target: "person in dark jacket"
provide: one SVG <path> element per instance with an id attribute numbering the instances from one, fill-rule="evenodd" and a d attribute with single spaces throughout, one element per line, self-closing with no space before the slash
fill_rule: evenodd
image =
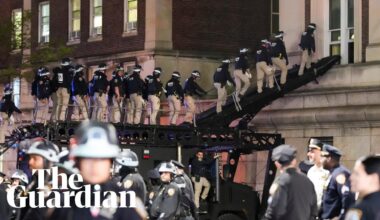
<path id="1" fill-rule="evenodd" d="M 287 75 L 288 71 L 287 66 L 289 63 L 285 45 L 283 39 L 284 33 L 285 32 L 281 31 L 275 35 L 275 39 L 274 40 L 271 44 L 271 51 L 272 51 L 271 55 L 272 63 L 276 66 L 281 70 L 281 77 L 280 84 L 283 85 L 286 83 Z"/>
<path id="2" fill-rule="evenodd" d="M 167 83 L 165 88 L 166 92 L 166 96 L 168 100 L 170 111 L 169 116 L 171 125 L 176 125 L 178 116 L 181 109 L 181 101 L 183 104 L 184 97 L 184 93 L 181 85 L 180 84 L 180 74 L 178 71 L 174 71 L 171 78 Z"/>
<path id="3" fill-rule="evenodd" d="M 152 75 L 148 75 L 145 80 L 146 82 L 146 92 L 148 100 L 151 106 L 150 123 L 152 125 L 156 125 L 157 121 L 157 115 L 160 108 L 160 97 L 162 92 L 163 86 L 160 80 L 160 76 L 162 72 L 162 70 L 160 67 L 156 67 L 154 70 Z"/>
<path id="4" fill-rule="evenodd" d="M 52 90 L 52 86 L 50 78 L 50 74 L 49 70 L 45 67 L 41 67 L 38 69 L 39 79 L 37 85 L 37 97 L 38 103 L 36 107 L 34 120 L 35 122 L 38 118 L 42 122 L 44 122 L 47 118 L 49 107 L 49 100 L 51 93 Z"/>
<path id="5" fill-rule="evenodd" d="M 11 124 L 13 120 L 13 112 L 22 113 L 15 105 L 15 104 L 12 99 L 13 90 L 9 87 L 6 87 L 4 91 L 4 95 L 1 100 L 0 105 L 0 109 L 2 121 L 4 124 L 4 121 L 8 121 L 8 124 Z"/>
<path id="6" fill-rule="evenodd" d="M 125 95 L 124 84 L 123 79 L 124 81 L 124 69 L 121 65 L 117 65 L 113 73 L 113 77 L 110 82 L 110 86 L 108 95 L 110 108 L 111 122 L 116 123 L 120 123 L 121 121 L 121 115 L 122 111 L 123 101 Z"/>
<path id="7" fill-rule="evenodd" d="M 191 76 L 185 81 L 184 90 L 184 103 L 186 108 L 186 112 L 184 121 L 189 124 L 193 124 L 193 119 L 195 118 L 196 108 L 194 97 L 195 95 L 201 97 L 207 94 L 207 92 L 196 83 L 196 80 L 200 78 L 200 72 L 196 70 L 194 70 L 191 74 Z"/>
<path id="8" fill-rule="evenodd" d="M 307 220 L 316 219 L 318 215 L 318 210 L 316 194 L 312 182 L 303 174 L 298 171 L 296 167 L 296 151 L 294 147 L 287 145 L 280 145 L 273 150 L 272 159 L 274 161 L 277 168 L 281 173 L 270 188 L 270 197 L 268 207 L 262 220 Z"/>
<path id="9" fill-rule="evenodd" d="M 99 64 L 98 68 L 95 72 L 91 83 L 93 87 L 94 94 L 93 98 L 95 106 L 95 107 L 94 111 L 92 115 L 93 119 L 95 119 L 101 121 L 105 121 L 105 117 L 107 110 L 107 97 L 109 86 L 109 84 L 105 72 L 108 66 L 104 63 L 100 63 L 102 64 Z"/>
<path id="10" fill-rule="evenodd" d="M 129 110 L 131 115 L 133 115 L 133 121 L 130 121 L 127 123 L 132 124 L 140 124 L 144 102 L 142 96 L 145 85 L 144 81 L 141 79 L 140 75 L 142 68 L 140 65 L 135 65 L 132 75 L 129 76 L 127 83 L 127 88 L 128 92 L 131 102 L 131 109 Z"/>
<path id="11" fill-rule="evenodd" d="M 249 68 L 247 55 L 248 49 L 246 48 L 242 48 L 244 49 L 240 49 L 240 53 L 239 57 L 236 58 L 235 68 L 234 73 L 233 71 L 236 87 L 235 92 L 236 100 L 240 100 L 244 95 L 248 89 L 250 85 L 250 81 L 251 75 L 249 71 Z M 242 81 L 244 84 L 243 88 L 241 87 Z"/>
<path id="12" fill-rule="evenodd" d="M 88 97 L 88 84 L 85 78 L 84 70 L 84 66 L 79 64 L 75 66 L 75 71 L 74 76 L 72 82 L 71 92 L 73 96 L 74 103 L 76 106 L 77 111 L 79 116 L 81 112 L 83 120 L 84 119 L 88 119 L 89 118 L 88 113 L 87 101 Z"/>
<path id="13" fill-rule="evenodd" d="M 263 89 L 264 76 L 265 77 L 266 76 L 269 81 L 269 88 L 273 88 L 274 86 L 274 78 L 273 74 L 274 74 L 272 66 L 272 62 L 268 49 L 270 46 L 270 42 L 266 39 L 262 39 L 264 40 L 261 40 L 260 48 L 256 51 L 256 60 L 257 80 L 257 89 L 258 93 L 262 93 Z"/>
<path id="14" fill-rule="evenodd" d="M 314 23 L 310 23 L 307 28 L 305 32 L 303 32 L 301 39 L 301 41 L 299 45 L 302 50 L 302 57 L 300 66 L 298 74 L 299 76 L 303 75 L 305 67 L 305 65 L 307 69 L 311 68 L 311 63 L 313 55 L 315 52 L 315 45 L 314 32 L 316 28 L 316 26 Z"/>
<path id="15" fill-rule="evenodd" d="M 216 112 L 219 113 L 222 111 L 222 106 L 226 105 L 227 97 L 226 84 L 230 83 L 234 86 L 236 85 L 232 78 L 228 69 L 229 69 L 229 65 L 230 61 L 229 59 L 225 59 L 222 61 L 222 65 L 217 68 L 215 73 L 213 77 L 214 81 L 214 85 L 217 90 L 218 97 L 216 109 Z"/>

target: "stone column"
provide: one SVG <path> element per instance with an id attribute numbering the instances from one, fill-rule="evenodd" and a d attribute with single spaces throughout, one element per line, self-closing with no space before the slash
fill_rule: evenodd
<path id="1" fill-rule="evenodd" d="M 366 55 L 366 59 L 367 61 L 371 61 L 380 60 L 380 30 L 378 27 L 380 26 L 380 22 L 378 14 L 380 10 L 380 1 L 375 1 L 371 0 L 370 2 L 369 0 L 369 45 L 367 46 Z"/>

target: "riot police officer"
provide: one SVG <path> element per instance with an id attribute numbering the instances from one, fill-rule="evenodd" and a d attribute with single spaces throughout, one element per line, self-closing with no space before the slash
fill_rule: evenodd
<path id="1" fill-rule="evenodd" d="M 327 144 L 324 143 L 322 153 L 321 151 L 323 167 L 331 172 L 327 182 L 324 193 L 322 201 L 322 210 L 321 219 L 333 219 L 335 218 L 344 219 L 345 214 L 349 207 L 354 204 L 354 194 L 349 191 L 351 186 L 349 178 L 350 178 L 350 171 L 345 167 L 340 164 L 340 159 L 342 155 L 341 151 L 337 148 Z"/>
<path id="2" fill-rule="evenodd" d="M 107 77 L 105 73 L 107 67 L 105 63 L 101 63 L 98 67 L 94 74 L 92 81 L 93 86 L 94 94 L 93 98 L 95 106 L 93 114 L 93 119 L 95 119 L 101 121 L 105 121 L 106 110 L 107 104 L 107 95 L 109 87 Z"/>
<path id="3" fill-rule="evenodd" d="M 180 84 L 180 74 L 178 71 L 174 71 L 171 78 L 166 84 L 165 91 L 166 89 L 166 97 L 167 97 L 170 110 L 170 117 L 169 115 L 171 125 L 176 125 L 178 116 L 181 109 L 181 102 L 183 102 L 184 98 L 184 93 L 181 85 Z"/>
<path id="4" fill-rule="evenodd" d="M 160 188 L 161 186 L 160 174 L 158 171 L 158 169 L 154 168 L 156 169 L 149 170 L 147 174 L 148 181 L 147 184 L 147 200 L 146 205 L 148 213 L 150 212 L 151 206 L 153 203 L 153 202 L 157 196 Z"/>
<path id="5" fill-rule="evenodd" d="M 117 141 L 116 129 L 110 124 L 92 121 L 84 121 L 76 132 L 77 143 L 77 147 L 73 149 L 72 154 L 75 158 L 78 168 L 85 184 L 87 185 L 91 185 L 91 190 L 100 194 L 100 205 L 108 197 L 103 193 L 110 190 L 117 196 L 119 202 L 121 188 L 117 186 L 115 182 L 109 181 L 110 177 L 110 170 L 112 166 L 113 159 L 119 155 L 120 151 Z M 123 220 L 125 219 L 140 220 L 144 219 L 138 213 L 135 208 L 111 207 L 107 207 L 103 206 L 97 207 L 94 206 L 94 201 L 91 201 L 92 208 L 84 207 L 78 207 L 74 201 L 72 208 L 59 208 L 54 210 L 54 211 L 47 219 L 61 220 L 72 219 L 81 219 L 85 220 L 96 219 L 102 219 Z M 74 191 L 75 195 L 78 192 Z"/>
<path id="6" fill-rule="evenodd" d="M 218 97 L 216 109 L 216 112 L 219 113 L 222 111 L 222 106 L 226 105 L 227 97 L 226 84 L 229 83 L 234 85 L 235 87 L 235 83 L 232 79 L 230 74 L 228 70 L 230 61 L 229 59 L 225 59 L 222 61 L 222 65 L 217 68 L 215 73 L 213 77 L 214 81 L 214 85 L 217 90 Z"/>
<path id="7" fill-rule="evenodd" d="M 88 84 L 85 78 L 84 70 L 84 66 L 80 64 L 79 64 L 75 66 L 75 72 L 74 77 L 72 83 L 72 91 L 74 102 L 77 108 L 78 114 L 79 115 L 80 111 L 82 114 L 83 119 L 88 119 L 87 97 L 88 95 Z"/>
<path id="8" fill-rule="evenodd" d="M 121 121 L 121 115 L 123 103 L 123 99 L 125 95 L 124 86 L 123 79 L 124 81 L 124 69 L 121 65 L 117 65 L 113 73 L 113 77 L 110 82 L 110 86 L 108 95 L 109 95 L 110 110 L 111 120 L 114 123 L 120 123 Z"/>
<path id="9" fill-rule="evenodd" d="M 163 86 L 160 80 L 160 76 L 162 72 L 162 70 L 160 67 L 156 67 L 154 70 L 152 75 L 148 75 L 145 80 L 146 82 L 146 92 L 148 96 L 148 100 L 151 106 L 150 123 L 152 125 L 156 125 L 157 121 L 157 115 L 160 108 L 160 98 Z"/>
<path id="10" fill-rule="evenodd" d="M 12 99 L 13 89 L 9 87 L 6 87 L 4 91 L 4 95 L 0 103 L 0 107 L 1 117 L 4 123 L 5 120 L 7 120 L 9 125 L 11 123 L 13 119 L 13 112 L 22 113 L 15 105 L 15 104 Z"/>
<path id="11" fill-rule="evenodd" d="M 36 107 L 34 121 L 38 119 L 42 120 L 40 121 L 45 121 L 48 113 L 49 103 L 49 99 L 52 90 L 51 81 L 49 77 L 50 73 L 48 69 L 45 67 L 40 67 L 38 70 L 39 77 L 37 78 L 39 79 L 37 85 L 37 105 Z"/>
<path id="12" fill-rule="evenodd" d="M 22 188 L 18 186 L 27 186 L 29 182 L 28 176 L 21 170 L 16 170 L 11 176 L 11 185 L 12 187 L 16 187 L 15 192 L 15 197 L 14 195 L 16 205 L 19 205 L 20 201 L 20 197 L 24 192 Z M 20 209 L 11 207 L 10 206 L 9 220 L 18 219 L 20 214 Z M 8 205 L 7 201 L 6 204 Z"/>
<path id="13" fill-rule="evenodd" d="M 271 44 L 271 51 L 272 51 L 271 55 L 272 63 L 276 66 L 281 70 L 281 75 L 280 84 L 283 85 L 286 83 L 287 75 L 288 71 L 287 66 L 289 63 L 285 45 L 283 39 L 284 35 L 284 31 L 279 31 L 275 36 L 274 40 Z"/>
<path id="14" fill-rule="evenodd" d="M 303 174 L 299 173 L 296 166 L 296 151 L 294 147 L 287 145 L 280 145 L 273 150 L 272 159 L 274 161 L 277 168 L 281 173 L 270 188 L 270 196 L 268 207 L 263 219 L 267 220 L 276 219 L 287 219 L 298 220 L 315 219 L 318 215 L 317 201 L 316 196 L 312 182 Z"/>
<path id="15" fill-rule="evenodd" d="M 248 49 L 246 48 L 242 48 L 241 50 L 240 48 L 240 53 L 239 57 L 236 58 L 235 69 L 233 73 L 234 74 L 235 82 L 236 86 L 235 91 L 236 100 L 239 101 L 241 97 L 243 97 L 250 85 L 250 79 L 251 75 L 249 71 L 248 59 L 247 55 Z M 243 88 L 241 87 L 242 81 L 244 84 Z"/>
<path id="16" fill-rule="evenodd" d="M 262 39 L 261 42 L 259 49 L 256 52 L 256 60 L 257 80 L 257 89 L 258 93 L 262 93 L 263 89 L 263 84 L 264 78 L 266 75 L 269 82 L 269 88 L 273 88 L 274 86 L 274 75 L 273 68 L 271 68 L 272 62 L 271 58 L 268 52 L 268 49 L 270 45 L 269 41 L 266 39 Z"/>
<path id="17" fill-rule="evenodd" d="M 192 97 L 196 95 L 200 97 L 206 95 L 207 93 L 204 89 L 199 86 L 195 81 L 200 78 L 200 73 L 198 70 L 194 70 L 191 74 L 191 76 L 185 81 L 184 88 L 184 93 L 185 97 L 184 98 L 184 102 L 186 109 L 185 119 L 185 123 L 192 124 L 193 124 L 193 120 L 195 116 L 196 108 L 195 104 L 194 97 Z"/>
<path id="18" fill-rule="evenodd" d="M 298 74 L 299 76 L 303 75 L 305 67 L 305 65 L 307 69 L 311 68 L 311 64 L 313 53 L 315 53 L 315 45 L 314 32 L 316 28 L 316 26 L 314 23 L 310 23 L 307 28 L 305 32 L 304 31 L 301 37 L 301 41 L 299 45 L 302 50 L 302 55 L 301 62 Z"/>
<path id="19" fill-rule="evenodd" d="M 133 123 L 132 121 L 128 121 L 128 123 L 133 124 L 139 124 L 141 120 L 141 118 L 143 107 L 144 101 L 142 97 L 142 95 L 144 88 L 144 81 L 140 78 L 140 74 L 142 67 L 139 65 L 135 65 L 132 75 L 129 76 L 127 83 L 127 88 L 131 103 L 131 109 L 128 110 L 132 116 L 133 118 Z"/>
<path id="20" fill-rule="evenodd" d="M 137 156 L 135 152 L 131 151 L 130 149 L 126 149 L 117 157 L 115 161 L 117 166 L 121 166 L 119 168 L 119 174 L 121 178 L 120 183 L 120 185 L 126 189 L 126 190 L 130 190 L 135 192 L 137 197 L 141 200 L 142 204 L 144 204 L 145 206 L 146 200 L 146 195 L 147 191 L 145 183 L 142 176 L 139 174 L 137 168 L 139 164 L 139 161 Z"/>
<path id="21" fill-rule="evenodd" d="M 173 181 L 175 173 L 176 173 L 174 165 L 171 163 L 167 162 L 161 164 L 158 170 L 159 171 L 162 184 L 157 196 L 153 202 L 150 212 L 150 219 L 157 220 L 173 220 L 178 219 L 178 212 L 180 201 L 181 192 L 177 185 Z"/>
<path id="22" fill-rule="evenodd" d="M 352 189 L 353 192 L 359 193 L 360 201 L 349 209 L 346 215 L 346 220 L 360 220 L 379 219 L 380 215 L 380 212 L 378 204 L 380 204 L 380 155 L 375 156 L 371 155 L 366 157 L 360 158 L 355 164 L 352 175 L 350 176 Z"/>

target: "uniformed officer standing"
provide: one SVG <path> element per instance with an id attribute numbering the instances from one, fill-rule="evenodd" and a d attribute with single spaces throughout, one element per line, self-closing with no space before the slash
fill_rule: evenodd
<path id="1" fill-rule="evenodd" d="M 25 187 L 28 185 L 29 181 L 28 176 L 21 170 L 17 170 L 12 174 L 11 179 L 11 187 L 16 187 L 15 194 L 15 204 L 19 205 L 20 203 L 20 197 L 24 192 L 20 186 L 24 186 Z M 20 215 L 20 209 L 18 208 L 9 207 L 10 209 L 9 215 L 8 215 L 10 220 L 18 219 Z M 5 202 L 6 205 L 8 205 L 8 202 Z"/>
<path id="2" fill-rule="evenodd" d="M 61 71 L 58 71 L 60 72 L 54 74 L 52 81 L 53 87 L 55 88 L 56 92 L 56 97 L 57 101 L 56 104 L 57 106 L 55 114 L 53 120 L 62 120 L 62 121 L 66 120 L 66 111 L 69 103 L 70 97 L 72 78 L 74 74 L 74 69 L 69 58 L 63 58 L 61 64 Z"/>
<path id="3" fill-rule="evenodd" d="M 246 48 L 242 48 L 244 49 L 240 49 L 240 53 L 239 57 L 236 58 L 235 68 L 234 73 L 233 71 L 236 86 L 235 93 L 236 99 L 239 101 L 242 96 L 244 96 L 250 85 L 250 79 L 251 75 L 249 71 L 249 68 L 247 55 L 248 49 Z M 242 81 L 244 84 L 243 88 L 241 87 Z"/>
<path id="4" fill-rule="evenodd" d="M 81 111 L 83 119 L 88 119 L 88 109 L 87 105 L 88 95 L 88 84 L 86 81 L 84 71 L 84 66 L 79 64 L 75 66 L 75 74 L 72 83 L 72 91 L 74 102 L 77 108 L 78 113 L 78 117 Z"/>
<path id="5" fill-rule="evenodd" d="M 141 79 L 140 74 L 142 67 L 139 65 L 135 65 L 132 75 L 129 76 L 127 83 L 127 88 L 128 92 L 131 102 L 131 109 L 129 109 L 131 115 L 133 115 L 133 122 L 131 121 L 127 122 L 130 124 L 138 124 L 141 122 L 141 118 L 143 107 L 144 101 L 142 97 L 142 95 L 144 88 L 144 81 Z"/>
<path id="6" fill-rule="evenodd" d="M 273 88 L 274 86 L 274 75 L 273 77 L 274 72 L 272 67 L 272 62 L 268 49 L 270 45 L 269 41 L 266 39 L 262 39 L 261 42 L 260 48 L 256 51 L 256 60 L 257 80 L 257 89 L 258 93 L 262 93 L 263 89 L 263 85 L 264 77 L 266 76 L 269 82 L 269 88 Z"/>
<path id="7" fill-rule="evenodd" d="M 22 113 L 15 105 L 15 104 L 12 99 L 13 89 L 9 87 L 6 87 L 4 91 L 4 95 L 0 103 L 0 109 L 2 121 L 4 124 L 5 120 L 7 120 L 9 125 L 12 123 L 13 117 L 13 112 Z M 1 180 L 0 182 L 1 184 Z"/>
<path id="8" fill-rule="evenodd" d="M 308 178 L 312 181 L 317 197 L 318 208 L 320 209 L 321 208 L 322 198 L 324 190 L 324 186 L 325 186 L 329 175 L 329 171 L 323 168 L 323 166 L 321 156 L 321 152 L 323 145 L 323 143 L 319 140 L 314 138 L 310 138 L 309 144 L 308 157 L 311 159 L 309 160 L 315 164 L 308 170 L 307 174 Z"/>
<path id="9" fill-rule="evenodd" d="M 158 170 L 160 173 L 162 185 L 157 196 L 153 202 L 150 212 L 150 219 L 157 220 L 173 220 L 178 219 L 178 212 L 180 201 L 181 192 L 177 185 L 173 181 L 175 173 L 175 168 L 173 164 L 168 162 L 169 163 L 162 163 Z"/>
<path id="10" fill-rule="evenodd" d="M 150 213 L 151 207 L 151 206 L 153 203 L 159 192 L 159 190 L 161 186 L 160 174 L 158 171 L 158 169 L 154 168 L 156 169 L 149 170 L 147 174 L 148 181 L 147 184 L 147 200 L 146 205 L 148 213 Z"/>
<path id="11" fill-rule="evenodd" d="M 120 123 L 121 121 L 121 115 L 123 103 L 124 95 L 125 97 L 124 84 L 124 69 L 121 65 L 117 65 L 113 73 L 113 77 L 110 82 L 109 96 L 110 104 L 110 109 L 111 121 L 114 123 Z"/>
<path id="12" fill-rule="evenodd" d="M 288 71 L 287 66 L 289 63 L 285 45 L 283 39 L 284 33 L 285 32 L 281 31 L 275 35 L 275 39 L 271 44 L 271 49 L 272 53 L 271 54 L 272 58 L 272 63 L 276 66 L 281 70 L 281 75 L 280 84 L 283 85 L 286 83 L 287 75 Z"/>
<path id="13" fill-rule="evenodd" d="M 107 97 L 109 86 L 106 74 L 105 73 L 107 67 L 105 63 L 101 63 L 98 67 L 97 71 L 95 71 L 92 81 L 94 93 L 93 99 L 94 99 L 95 108 L 94 110 L 95 114 L 92 115 L 94 120 L 95 119 L 101 121 L 105 121 L 106 110 L 107 106 Z"/>
<path id="14" fill-rule="evenodd" d="M 46 67 L 40 67 L 38 70 L 39 77 L 37 78 L 39 79 L 37 85 L 37 101 L 38 99 L 37 109 L 35 110 L 36 114 L 34 121 L 38 119 L 42 120 L 40 121 L 45 121 L 48 114 L 49 104 L 49 98 L 51 94 L 51 81 L 49 77 L 50 73 Z"/>
<path id="15" fill-rule="evenodd" d="M 322 201 L 322 210 L 321 219 L 344 219 L 345 214 L 349 207 L 354 204 L 354 194 L 350 192 L 350 171 L 345 167 L 340 164 L 340 159 L 342 155 L 341 151 L 337 148 L 328 144 L 324 144 L 322 154 L 322 160 L 324 168 L 330 171 L 330 175 L 327 181 L 327 187 L 326 185 Z"/>
<path id="16" fill-rule="evenodd" d="M 378 220 L 380 216 L 380 211 L 379 207 L 380 201 L 380 156 L 366 156 L 368 157 L 361 158 L 357 161 L 354 167 L 353 172 L 350 178 L 352 188 L 350 189 L 354 192 L 359 193 L 360 200 L 352 207 L 348 211 L 346 215 L 346 220 L 367 220 L 374 219 Z"/>
<path id="17" fill-rule="evenodd" d="M 160 108 L 160 98 L 163 87 L 163 86 L 160 80 L 160 74 L 162 73 L 162 69 L 160 67 L 156 67 L 154 70 L 152 75 L 148 75 L 145 80 L 146 82 L 146 92 L 148 96 L 148 100 L 151 106 L 150 123 L 152 125 L 156 125 L 157 121 L 157 115 Z"/>
<path id="18" fill-rule="evenodd" d="M 316 219 L 318 212 L 316 196 L 312 182 L 303 174 L 299 173 L 296 167 L 296 151 L 294 147 L 287 145 L 280 145 L 273 150 L 272 158 L 278 170 L 280 170 L 280 174 L 271 187 L 270 192 L 271 196 L 269 202 L 265 215 L 263 219 L 268 220 L 272 219 L 281 220 L 299 220 Z"/>
<path id="19" fill-rule="evenodd" d="M 193 119 L 195 118 L 196 108 L 195 101 L 193 96 L 197 95 L 197 96 L 201 97 L 207 94 L 208 93 L 195 82 L 195 81 L 200 78 L 200 73 L 198 70 L 194 70 L 191 74 L 191 76 L 185 81 L 184 88 L 184 102 L 186 109 L 185 119 L 185 123 L 192 124 L 193 124 Z"/>
<path id="20" fill-rule="evenodd" d="M 170 111 L 170 124 L 172 125 L 176 125 L 177 123 L 177 119 L 181 109 L 181 103 L 184 99 L 184 95 L 182 87 L 180 84 L 180 74 L 178 71 L 174 71 L 171 78 L 167 83 L 165 88 L 166 92 L 166 96 L 168 100 Z"/>
<path id="21" fill-rule="evenodd" d="M 120 181 L 120 185 L 128 191 L 134 191 L 139 199 L 144 206 L 146 202 L 146 197 L 147 191 L 145 183 L 142 176 L 139 174 L 137 169 L 139 165 L 139 161 L 137 156 L 135 152 L 131 151 L 130 149 L 126 149 L 117 157 L 115 161 L 117 166 L 119 166 L 119 174 L 121 178 Z"/>
<path id="22" fill-rule="evenodd" d="M 226 59 L 222 61 L 222 65 L 217 68 L 215 73 L 213 77 L 214 81 L 214 85 L 217 90 L 218 97 L 216 109 L 216 112 L 219 113 L 222 111 L 222 106 L 226 105 L 227 97 L 226 84 L 230 83 L 234 86 L 236 85 L 234 81 L 232 79 L 229 70 L 228 72 L 230 60 Z"/>
<path id="23" fill-rule="evenodd" d="M 299 46 L 301 47 L 302 51 L 302 55 L 301 62 L 298 74 L 299 76 L 303 75 L 305 67 L 305 65 L 307 69 L 311 68 L 311 63 L 313 55 L 314 52 L 315 54 L 315 47 L 314 30 L 316 29 L 316 25 L 314 23 L 310 23 L 307 28 L 305 32 L 303 32 Z"/>

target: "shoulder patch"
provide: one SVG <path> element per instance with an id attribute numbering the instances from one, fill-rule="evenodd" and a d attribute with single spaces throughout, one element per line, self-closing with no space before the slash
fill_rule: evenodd
<path id="1" fill-rule="evenodd" d="M 303 32 L 302 36 L 303 35 L 304 37 L 307 33 L 308 32 Z"/>
<path id="2" fill-rule="evenodd" d="M 169 188 L 168 191 L 167 191 L 169 196 L 173 196 L 175 193 L 175 189 L 173 188 Z"/>
<path id="3" fill-rule="evenodd" d="M 357 209 L 351 209 L 347 212 L 346 217 L 345 219 L 348 220 L 361 220 L 362 218 L 362 214 L 363 214 L 361 210 Z"/>
<path id="4" fill-rule="evenodd" d="M 241 59 L 238 57 L 236 57 L 235 60 L 237 62 Z"/>
<path id="5" fill-rule="evenodd" d="M 217 71 L 218 72 L 222 71 L 222 68 L 218 68 L 216 69 Z"/>
<path id="6" fill-rule="evenodd" d="M 257 54 L 261 54 L 262 52 L 262 50 L 258 50 L 257 53 Z"/>
<path id="7" fill-rule="evenodd" d="M 124 186 L 127 190 L 128 189 L 133 185 L 133 181 L 131 180 L 127 180 L 124 182 Z"/>
<path id="8" fill-rule="evenodd" d="M 155 194 L 154 192 L 150 192 L 149 197 L 150 200 L 152 200 Z"/>
<path id="9" fill-rule="evenodd" d="M 339 174 L 336 178 L 337 183 L 341 185 L 345 184 L 346 180 L 346 178 L 344 174 Z"/>
<path id="10" fill-rule="evenodd" d="M 273 183 L 272 186 L 271 186 L 269 191 L 270 195 L 273 195 L 277 190 L 279 186 L 277 183 Z"/>

